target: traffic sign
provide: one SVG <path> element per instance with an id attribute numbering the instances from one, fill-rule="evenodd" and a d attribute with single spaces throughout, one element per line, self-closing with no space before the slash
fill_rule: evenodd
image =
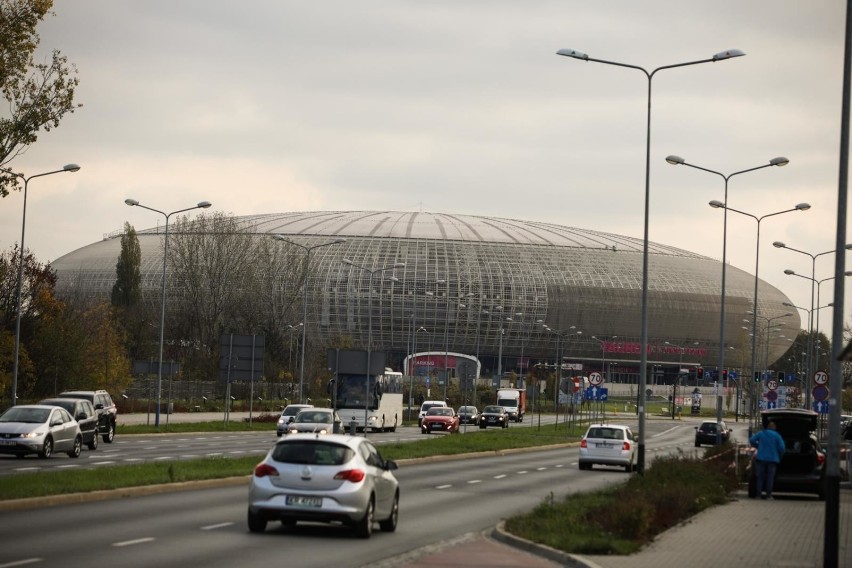
<path id="1" fill-rule="evenodd" d="M 776 380 L 772 379 L 767 382 L 767 388 L 771 391 L 775 391 L 778 387 L 778 383 Z"/>
<path id="2" fill-rule="evenodd" d="M 813 399 L 816 401 L 826 401 L 829 396 L 829 392 L 827 387 L 823 385 L 818 385 L 813 387 L 812 391 Z"/>
<path id="3" fill-rule="evenodd" d="M 592 372 L 589 376 L 589 383 L 592 385 L 599 385 L 603 384 L 604 380 L 603 376 L 598 372 Z"/>
<path id="4" fill-rule="evenodd" d="M 829 375 L 824 371 L 817 371 L 814 375 L 813 380 L 816 385 L 824 385 L 828 384 L 829 380 Z"/>
<path id="5" fill-rule="evenodd" d="M 826 401 L 813 401 L 813 410 L 820 414 L 829 414 L 829 403 Z"/>

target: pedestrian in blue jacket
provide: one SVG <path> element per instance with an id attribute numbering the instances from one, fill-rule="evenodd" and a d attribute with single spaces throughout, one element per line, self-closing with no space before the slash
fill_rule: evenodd
<path id="1" fill-rule="evenodd" d="M 777 466 L 780 462 L 786 450 L 786 446 L 782 437 L 776 430 L 776 424 L 770 421 L 765 429 L 751 436 L 749 441 L 751 446 L 757 448 L 755 464 L 757 487 L 757 495 L 764 499 L 773 499 L 772 494 Z"/>

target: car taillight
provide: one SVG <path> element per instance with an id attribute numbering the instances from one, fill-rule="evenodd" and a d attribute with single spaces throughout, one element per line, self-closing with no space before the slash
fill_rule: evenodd
<path id="1" fill-rule="evenodd" d="M 264 463 L 260 463 L 255 467 L 254 474 L 255 477 L 278 476 L 279 472 L 272 466 L 268 464 Z"/>
<path id="2" fill-rule="evenodd" d="M 334 479 L 341 480 L 349 481 L 355 483 L 359 482 L 363 480 L 365 476 L 365 471 L 358 469 L 353 469 L 351 470 L 346 470 L 342 471 L 335 475 Z"/>
<path id="3" fill-rule="evenodd" d="M 625 441 L 623 444 L 623 449 L 624 451 L 628 451 L 631 449 L 631 445 L 629 441 Z"/>
<path id="4" fill-rule="evenodd" d="M 822 452 L 817 451 L 819 452 L 815 453 L 817 454 L 817 460 L 819 465 L 821 466 L 824 464 L 825 460 L 825 454 Z"/>
<path id="5" fill-rule="evenodd" d="M 583 448 L 588 448 L 586 439 L 582 439 L 584 440 L 581 440 L 580 447 Z"/>

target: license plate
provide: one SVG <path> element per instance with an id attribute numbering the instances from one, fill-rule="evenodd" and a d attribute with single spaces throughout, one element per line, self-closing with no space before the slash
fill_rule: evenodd
<path id="1" fill-rule="evenodd" d="M 603 442 L 605 443 L 600 443 L 596 444 L 596 447 L 601 448 L 609 448 L 613 447 L 613 445 L 609 443 Z"/>
<path id="2" fill-rule="evenodd" d="M 292 495 L 288 495 L 286 499 L 286 505 L 309 507 L 317 507 L 317 508 L 322 506 L 322 498 L 318 497 Z"/>
<path id="3" fill-rule="evenodd" d="M 12 446 L 17 444 L 17 440 L 5 439 L 0 439 L 0 445 L 5 446 Z"/>
<path id="4" fill-rule="evenodd" d="M 431 427 L 433 430 L 436 429 L 442 429 L 443 427 L 443 425 L 441 424 L 432 424 Z"/>

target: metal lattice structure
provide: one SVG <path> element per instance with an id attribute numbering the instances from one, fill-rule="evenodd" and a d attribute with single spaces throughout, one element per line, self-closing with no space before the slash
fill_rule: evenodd
<path id="1" fill-rule="evenodd" d="M 453 351 L 495 358 L 501 348 L 504 355 L 552 361 L 558 337 L 552 331 L 582 330 L 563 346 L 568 356 L 592 361 L 601 359 L 601 344 L 590 337 L 618 337 L 620 341 L 639 341 L 643 243 L 641 239 L 546 223 L 451 214 L 385 211 L 299 212 L 238 217 L 239 224 L 264 239 L 279 234 L 308 248 L 341 237 L 347 242 L 313 250 L 307 287 L 309 325 L 320 337 L 351 336 L 356 346 L 367 346 L 368 306 L 372 306 L 372 349 L 397 354 L 390 359 L 398 361 L 412 351 Z M 649 243 L 649 346 L 701 343 L 702 351 L 689 357 L 691 363 L 712 366 L 718 359 L 721 264 L 716 260 L 669 246 Z M 60 292 L 73 290 L 107 298 L 115 279 L 115 263 L 120 251 L 120 238 L 114 236 L 67 254 L 51 264 L 58 274 Z M 727 274 L 726 335 L 728 346 L 743 344 L 741 326 L 752 307 L 754 276 L 730 266 Z M 162 276 L 162 236 L 158 229 L 137 231 L 142 254 L 142 288 L 156 291 Z M 759 294 L 761 317 L 776 317 L 788 311 L 781 305 L 790 300 L 776 288 L 761 280 Z M 649 362 L 684 363 L 682 352 L 660 349 L 649 356 Z M 403 262 L 405 266 L 370 276 L 367 272 L 343 263 L 343 258 L 373 270 Z M 789 344 L 780 342 L 769 347 L 772 362 L 785 352 Z M 788 329 L 799 330 L 799 315 L 787 318 Z M 639 360 L 637 354 L 624 360 Z"/>

